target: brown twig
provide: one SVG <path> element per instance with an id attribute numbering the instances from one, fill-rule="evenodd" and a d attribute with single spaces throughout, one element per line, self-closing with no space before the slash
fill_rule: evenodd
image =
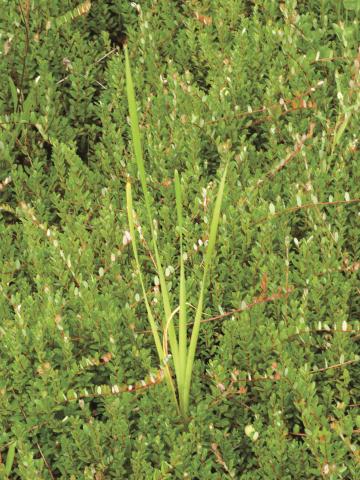
<path id="1" fill-rule="evenodd" d="M 43 453 L 39 443 L 36 440 L 36 445 L 42 458 L 45 465 L 47 469 L 48 470 L 52 480 L 55 480 L 55 478 L 53 474 L 50 466 L 46 458 Z"/>
<path id="2" fill-rule="evenodd" d="M 306 141 L 310 139 L 313 135 L 314 130 L 315 126 L 315 123 L 310 123 L 309 128 L 307 133 L 303 135 L 300 139 L 296 144 L 294 150 L 272 170 L 268 172 L 264 175 L 263 179 L 261 179 L 256 183 L 256 187 L 258 187 L 264 183 L 267 179 L 271 179 L 280 171 L 295 157 L 300 153 L 304 146 Z"/>
<path id="3" fill-rule="evenodd" d="M 306 209 L 324 206 L 334 206 L 344 204 L 349 204 L 356 203 L 360 202 L 360 198 L 356 198 L 349 200 L 341 200 L 330 202 L 326 202 L 310 203 L 295 207 L 291 207 L 275 213 L 270 216 L 263 217 L 256 221 L 251 223 L 251 225 L 255 225 L 263 223 L 267 221 L 273 220 L 275 218 L 288 213 L 292 213 L 302 209 Z"/>
<path id="4" fill-rule="evenodd" d="M 260 297 L 256 298 L 250 303 L 243 307 L 238 308 L 206 319 L 203 319 L 199 322 L 204 323 L 208 323 L 214 321 L 224 320 L 224 319 L 237 313 L 241 313 L 247 310 L 249 310 L 257 305 L 270 302 L 287 297 L 291 293 L 295 290 L 291 287 L 286 290 L 285 293 L 279 292 L 271 295 L 267 297 Z M 141 334 L 148 334 L 152 333 L 151 330 L 142 330 L 140 331 L 136 331 L 136 333 Z M 190 326 L 194 325 L 192 321 L 189 325 Z"/>
<path id="5" fill-rule="evenodd" d="M 230 478 L 234 479 L 235 478 L 233 474 L 230 471 L 220 452 L 219 447 L 216 443 L 212 443 L 211 445 L 211 449 L 215 455 L 216 460 L 223 468 L 226 472 L 227 473 L 229 474 Z"/>
<path id="6" fill-rule="evenodd" d="M 335 369 L 344 367 L 344 366 L 356 363 L 358 363 L 360 360 L 348 360 L 348 361 L 341 363 L 336 364 L 326 367 L 320 369 L 312 370 L 308 373 L 315 374 L 326 371 L 331 369 Z"/>
<path id="7" fill-rule="evenodd" d="M 89 67 L 94 66 L 98 64 L 109 56 L 118 51 L 119 49 L 119 47 L 115 47 L 110 51 L 105 54 L 100 58 L 90 65 Z M 70 76 L 71 75 L 67 75 L 55 83 L 58 85 L 66 81 Z M 106 88 L 100 82 L 96 82 L 98 83 L 104 88 Z"/>
<path id="8" fill-rule="evenodd" d="M 84 393 L 78 393 L 74 391 L 74 394 L 64 395 L 64 400 L 57 403 L 60 404 L 67 403 L 84 399 L 93 398 L 115 397 L 123 393 L 140 393 L 161 383 L 164 379 L 166 364 L 158 369 L 156 375 L 150 374 L 146 379 L 134 384 L 110 385 L 99 385 L 92 388 L 100 390 L 98 391 L 88 392 L 84 391 Z"/>
<path id="9" fill-rule="evenodd" d="M 307 437 L 307 434 L 305 433 L 301 433 L 289 432 L 285 435 L 289 436 L 302 437 Z M 360 429 L 354 429 L 352 432 L 352 434 L 358 434 L 360 433 Z M 354 453 L 353 451 L 352 453 Z"/>
<path id="10" fill-rule="evenodd" d="M 324 62 L 329 62 L 347 60 L 351 60 L 351 58 L 350 57 L 342 56 L 337 56 L 339 57 L 334 57 L 320 58 L 316 60 L 316 59 L 311 61 L 310 64 L 314 64 Z"/>
<path id="11" fill-rule="evenodd" d="M 284 105 L 294 105 L 294 102 L 299 101 L 299 105 L 294 107 L 291 109 L 286 109 L 281 115 L 285 115 L 292 112 L 309 108 L 303 100 L 303 98 L 312 95 L 316 90 L 318 88 L 323 85 L 324 82 L 319 81 L 315 87 L 311 87 L 305 91 L 296 96 L 292 99 L 284 99 L 282 103 Z M 263 113 L 271 110 L 278 107 L 279 103 L 277 102 L 269 106 L 264 106 L 255 110 L 247 111 L 243 112 L 235 113 L 231 115 L 225 115 L 221 118 L 205 122 L 205 125 L 212 125 L 218 123 L 222 121 L 226 121 L 243 118 L 248 116 L 252 116 L 259 113 Z M 272 118 L 271 116 L 264 119 L 259 119 L 260 121 L 264 121 Z"/>

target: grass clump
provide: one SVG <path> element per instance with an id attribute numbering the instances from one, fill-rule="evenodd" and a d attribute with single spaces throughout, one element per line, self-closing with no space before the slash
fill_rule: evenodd
<path id="1" fill-rule="evenodd" d="M 166 367 L 167 380 L 174 397 L 177 408 L 183 418 L 187 421 L 192 371 L 203 311 L 204 297 L 210 265 L 214 254 L 216 237 L 220 215 L 222 199 L 224 191 L 227 167 L 224 170 L 216 200 L 209 233 L 209 238 L 204 261 L 204 269 L 191 337 L 188 346 L 187 331 L 187 320 L 186 283 L 183 252 L 183 221 L 181 180 L 176 169 L 174 178 L 178 229 L 180 240 L 180 263 L 179 302 L 174 311 L 170 304 L 168 287 L 166 283 L 162 260 L 159 251 L 157 237 L 154 227 L 154 217 L 152 213 L 147 184 L 139 130 L 136 102 L 131 74 L 128 52 L 125 47 L 127 92 L 129 106 L 134 153 L 139 173 L 144 199 L 148 222 L 150 228 L 156 268 L 160 283 L 162 302 L 164 313 L 162 324 L 163 332 L 163 342 L 161 340 L 151 307 L 147 296 L 137 250 L 137 243 L 134 225 L 131 183 L 126 183 L 128 219 L 134 255 L 139 275 L 148 317 L 160 362 L 166 359 L 168 335 L 174 364 L 177 386 L 176 392 L 169 368 Z M 173 316 L 179 312 L 178 334 L 174 326 Z"/>

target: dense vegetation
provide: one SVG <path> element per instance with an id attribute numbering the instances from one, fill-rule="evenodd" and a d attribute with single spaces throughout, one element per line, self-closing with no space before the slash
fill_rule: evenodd
<path id="1" fill-rule="evenodd" d="M 197 479 L 292 480 L 359 478 L 359 438 L 360 222 L 359 201 L 360 37 L 358 0 L 182 0 L 145 0 L 138 4 L 124 0 L 64 1 L 0 0 L 0 479 Z M 151 234 L 132 145 L 123 47 L 127 43 L 139 110 L 140 130 L 156 236 L 172 305 L 178 306 L 180 255 L 175 201 L 174 170 L 179 170 L 182 181 L 184 262 L 188 303 L 196 307 L 214 203 L 226 164 L 228 169 L 214 256 L 211 263 L 192 378 L 189 417 L 187 423 L 177 414 L 152 337 L 132 247 L 126 204 L 126 182 L 131 181 L 138 234 L 138 247 L 147 295 L 160 329 L 163 302 L 151 249 Z M 188 307 L 189 323 L 194 310 Z"/>

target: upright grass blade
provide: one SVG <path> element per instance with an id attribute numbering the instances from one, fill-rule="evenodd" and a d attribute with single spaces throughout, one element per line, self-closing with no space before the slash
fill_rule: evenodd
<path id="1" fill-rule="evenodd" d="M 152 237 L 152 243 L 155 255 L 156 267 L 160 282 L 162 300 L 164 311 L 163 327 L 165 328 L 167 319 L 171 317 L 172 312 L 172 308 L 170 303 L 169 294 L 162 265 L 160 254 L 159 254 L 151 209 L 151 201 L 147 186 L 146 176 L 141 144 L 139 125 L 135 95 L 131 72 L 128 52 L 125 46 L 125 59 L 126 85 L 130 116 L 132 137 L 134 153 L 138 169 L 143 192 L 148 221 Z M 169 338 L 174 364 L 176 376 L 178 377 L 180 369 L 179 365 L 178 344 L 175 329 L 172 321 L 169 326 Z"/>
<path id="2" fill-rule="evenodd" d="M 137 248 L 137 243 L 133 217 L 133 207 L 132 200 L 131 183 L 127 181 L 126 189 L 127 211 L 128 220 L 132 247 L 139 278 L 146 307 L 148 318 L 160 361 L 164 360 L 163 359 L 163 351 L 155 320 L 148 300 L 140 265 Z"/>
<path id="3" fill-rule="evenodd" d="M 186 283 L 184 267 L 183 248 L 183 225 L 182 202 L 182 198 L 181 185 L 178 172 L 179 171 L 175 170 L 175 187 L 176 201 L 178 225 L 180 240 L 180 275 L 179 308 L 179 347 L 180 369 L 178 384 L 180 408 L 183 412 L 184 397 L 183 395 L 186 369 L 187 345 L 187 326 L 186 303 Z"/>
<path id="4" fill-rule="evenodd" d="M 127 181 L 126 189 L 127 209 L 127 213 L 133 252 L 138 273 L 145 303 L 149 322 L 160 362 L 163 363 L 165 359 L 165 352 L 160 339 L 155 321 L 147 296 L 142 274 L 138 255 L 136 235 L 134 226 L 132 196 L 131 187 L 131 183 Z M 166 379 L 174 398 L 176 405 L 178 405 L 177 400 L 176 393 L 170 370 L 168 365 L 165 365 Z"/>
<path id="5" fill-rule="evenodd" d="M 141 143 L 139 125 L 135 95 L 131 72 L 127 47 L 125 47 L 125 58 L 126 80 L 126 85 L 128 102 L 131 125 L 132 140 L 135 158 L 137 165 L 141 184 L 144 196 L 146 209 L 150 228 L 153 235 L 153 222 L 150 205 L 151 205 L 150 198 L 148 191 L 144 164 Z"/>
<path id="6" fill-rule="evenodd" d="M 203 276 L 197 308 L 196 310 L 194 323 L 187 358 L 184 388 L 184 412 L 188 411 L 190 391 L 192 372 L 196 348 L 199 334 L 200 324 L 203 308 L 204 294 L 209 270 L 215 247 L 215 243 L 220 216 L 221 206 L 223 197 L 228 165 L 226 165 L 221 181 L 217 195 L 212 219 L 210 229 L 209 240 L 206 253 L 205 254 L 205 260 Z"/>

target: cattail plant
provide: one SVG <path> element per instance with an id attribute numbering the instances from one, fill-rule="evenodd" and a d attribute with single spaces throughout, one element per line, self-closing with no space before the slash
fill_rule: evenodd
<path id="1" fill-rule="evenodd" d="M 227 170 L 227 165 L 222 176 L 215 203 L 210 229 L 209 238 L 204 260 L 204 268 L 191 335 L 188 336 L 187 296 L 183 249 L 183 221 L 181 180 L 178 172 L 175 170 L 174 177 L 178 233 L 179 231 L 180 255 L 179 302 L 175 309 L 171 304 L 169 292 L 165 277 L 161 255 L 159 251 L 157 237 L 154 227 L 154 219 L 151 207 L 150 195 L 148 191 L 145 168 L 141 144 L 136 102 L 128 52 L 125 46 L 126 80 L 126 85 L 130 119 L 133 149 L 143 194 L 147 220 L 150 228 L 155 266 L 160 285 L 163 313 L 161 331 L 157 327 L 146 291 L 144 277 L 140 263 L 135 232 L 134 215 L 131 184 L 128 180 L 126 187 L 127 212 L 133 252 L 149 322 L 160 362 L 164 365 L 166 379 L 179 413 L 186 420 L 188 416 L 190 391 L 193 367 L 203 310 L 204 300 L 211 261 L 215 250 L 215 243 L 218 226 Z M 167 360 L 168 356 L 168 342 L 170 347 L 175 375 L 174 379 Z M 178 315 L 178 329 L 174 324 L 174 318 Z"/>

